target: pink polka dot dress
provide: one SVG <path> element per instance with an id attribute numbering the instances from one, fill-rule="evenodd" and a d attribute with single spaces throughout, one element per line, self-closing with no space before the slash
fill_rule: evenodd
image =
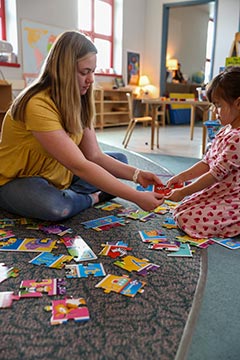
<path id="1" fill-rule="evenodd" d="M 174 212 L 174 218 L 177 222 L 178 226 L 190 236 L 195 238 L 210 237 L 233 237 L 240 234 L 240 128 L 236 129 L 232 129 L 231 125 L 227 125 L 220 130 L 213 141 L 210 148 L 202 160 L 209 165 L 211 174 L 218 180 L 215 184 L 204 189 L 185 198 L 180 205 L 178 205 Z"/>

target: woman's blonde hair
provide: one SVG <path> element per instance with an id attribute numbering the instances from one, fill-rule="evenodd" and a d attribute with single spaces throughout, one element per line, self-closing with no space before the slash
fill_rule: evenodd
<path id="1" fill-rule="evenodd" d="M 50 51 L 43 65 L 42 70 L 39 76 L 31 85 L 22 91 L 14 101 L 11 107 L 11 115 L 16 120 L 24 121 L 24 114 L 27 103 L 32 96 L 41 91 L 49 88 L 50 95 L 61 115 L 63 128 L 68 132 L 75 134 L 92 125 L 94 113 L 93 88 L 91 84 L 86 94 L 81 96 L 77 79 L 77 61 L 93 54 L 97 54 L 97 49 L 90 39 L 80 32 L 74 30 L 64 32 L 57 38 Z"/>

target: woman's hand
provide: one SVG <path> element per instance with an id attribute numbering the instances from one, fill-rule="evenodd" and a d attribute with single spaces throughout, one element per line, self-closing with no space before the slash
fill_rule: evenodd
<path id="1" fill-rule="evenodd" d="M 152 211 L 163 203 L 164 199 L 164 195 L 153 192 L 145 191 L 138 191 L 137 194 L 137 199 L 135 202 L 139 207 L 146 211 Z"/>
<path id="2" fill-rule="evenodd" d="M 149 185 L 162 185 L 162 184 L 161 180 L 157 177 L 157 175 L 151 172 L 146 171 L 142 170 L 140 170 L 140 171 L 137 178 L 137 183 L 139 183 L 142 187 L 146 188 Z"/>

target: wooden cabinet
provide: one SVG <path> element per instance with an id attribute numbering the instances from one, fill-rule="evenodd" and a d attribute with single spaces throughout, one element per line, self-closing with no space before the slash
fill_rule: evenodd
<path id="1" fill-rule="evenodd" d="M 11 104 L 12 100 L 12 85 L 3 80 L 0 80 L 0 133 L 1 131 L 1 125 L 4 117 L 7 111 Z"/>
<path id="2" fill-rule="evenodd" d="M 131 90 L 127 88 L 122 88 L 118 89 L 94 89 L 95 104 L 96 116 L 95 127 L 102 128 L 109 126 L 114 126 L 127 125 L 129 122 L 129 113 L 128 102 L 126 94 L 127 92 L 131 92 Z"/>

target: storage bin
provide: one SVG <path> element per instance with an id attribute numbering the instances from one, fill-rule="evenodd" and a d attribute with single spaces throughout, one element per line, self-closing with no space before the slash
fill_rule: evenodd
<path id="1" fill-rule="evenodd" d="M 169 112 L 170 124 L 178 125 L 183 124 L 190 124 L 191 109 L 169 109 Z"/>

